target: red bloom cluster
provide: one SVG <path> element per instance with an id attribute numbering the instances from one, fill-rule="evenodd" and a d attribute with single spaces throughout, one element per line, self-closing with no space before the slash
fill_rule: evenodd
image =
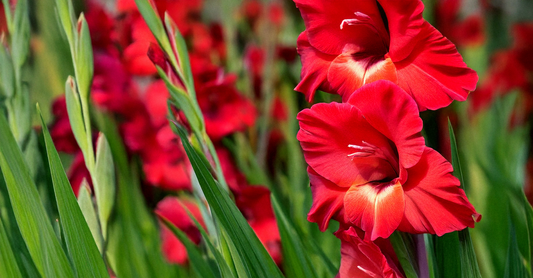
<path id="1" fill-rule="evenodd" d="M 85 14 L 91 31 L 94 56 L 94 76 L 91 91 L 91 98 L 97 109 L 112 113 L 117 121 L 123 140 L 130 155 L 140 157 L 145 183 L 165 190 L 176 191 L 181 190 L 180 198 L 168 197 L 159 202 L 155 211 L 160 216 L 166 218 L 189 236 L 194 243 L 202 241 L 199 232 L 184 210 L 183 205 L 202 223 L 198 205 L 186 197 L 191 192 L 190 165 L 179 139 L 172 131 L 167 120 L 169 110 L 167 102 L 170 96 L 163 81 L 157 78 L 155 65 L 158 53 L 147 54 L 152 43 L 157 43 L 132 0 L 119 0 L 116 7 L 117 13 L 113 15 L 96 1 L 88 1 Z M 255 123 L 257 116 L 255 105 L 238 91 L 235 84 L 236 76 L 224 73 L 222 66 L 225 60 L 225 46 L 220 25 L 215 23 L 207 25 L 199 20 L 203 1 L 165 0 L 153 1 L 161 17 L 166 11 L 174 21 L 183 35 L 189 48 L 191 66 L 197 99 L 205 120 L 207 133 L 217 146 L 222 138 L 235 132 L 244 130 Z M 217 147 L 225 176 L 239 207 L 276 262 L 281 263 L 281 251 L 280 238 L 275 219 L 270 203 L 270 191 L 265 187 L 249 185 L 245 178 L 235 167 L 228 151 Z M 55 121 L 50 129 L 58 150 L 76 155 L 69 171 L 69 177 L 76 195 L 83 180 L 92 181 L 84 164 L 83 156 L 77 145 L 70 126 L 64 96 L 54 102 L 53 110 Z M 187 254 L 183 246 L 168 229 L 162 226 L 163 251 L 170 262 L 183 264 L 187 262 Z M 183 119 L 180 112 L 172 109 L 173 116 Z"/>
<path id="2" fill-rule="evenodd" d="M 533 23 L 521 23 L 513 26 L 514 40 L 512 46 L 508 49 L 498 51 L 493 54 L 489 69 L 479 88 L 473 96 L 471 103 L 472 112 L 476 112 L 487 107 L 492 101 L 495 98 L 515 90 L 519 90 L 524 96 L 526 112 L 530 114 L 533 109 L 533 78 L 531 77 L 533 73 Z"/>
<path id="3" fill-rule="evenodd" d="M 300 129 L 298 135 L 307 163 L 314 203 L 308 216 L 309 221 L 318 223 L 321 230 L 326 229 L 331 218 L 341 222 L 341 227 L 336 234 L 342 241 L 340 277 L 403 277 L 393 253 L 382 242 L 396 230 L 412 233 L 428 233 L 440 235 L 473 226 L 480 217 L 468 200 L 457 179 L 452 174 L 452 165 L 438 152 L 426 146 L 421 133 L 423 126 L 419 111 L 445 107 L 455 100 L 465 100 L 469 92 L 475 89 L 478 75 L 466 66 L 453 44 L 422 18 L 423 6 L 421 0 L 397 1 L 386 0 L 350 1 L 318 1 L 294 0 L 302 15 L 307 29 L 298 37 L 298 48 L 303 66 L 301 81 L 295 89 L 305 94 L 310 102 L 317 89 L 342 96 L 343 103 L 319 103 L 299 113 Z"/>

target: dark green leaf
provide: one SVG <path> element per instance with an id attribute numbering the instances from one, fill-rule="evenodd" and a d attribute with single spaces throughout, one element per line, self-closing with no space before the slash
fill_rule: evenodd
<path id="1" fill-rule="evenodd" d="M 214 278 L 217 276 L 212 272 L 210 267 L 208 263 L 202 256 L 202 255 L 197 247 L 188 237 L 185 233 L 174 226 L 171 222 L 161 216 L 160 218 L 163 222 L 173 233 L 181 242 L 185 246 L 188 255 L 189 261 L 193 270 L 199 277 L 206 278 Z"/>
<path id="2" fill-rule="evenodd" d="M 241 213 L 225 191 L 223 191 L 216 183 L 209 170 L 209 165 L 204 157 L 199 154 L 191 145 L 188 140 L 186 132 L 183 127 L 178 126 L 178 132 L 188 156 L 190 160 L 203 192 L 213 212 L 217 217 L 224 231 L 235 248 L 249 277 L 282 277 L 280 271 Z"/>
<path id="3" fill-rule="evenodd" d="M 433 236 L 435 260 L 436 262 L 436 273 L 437 277 L 481 277 L 480 271 L 468 228 L 463 230 L 446 234 L 441 237 Z M 450 121 L 448 119 L 448 124 L 451 148 L 452 159 L 452 163 L 454 170 L 454 176 L 460 180 L 462 189 L 466 186 L 463 176 L 459 158 L 455 134 Z"/>
<path id="4" fill-rule="evenodd" d="M 17 262 L 8 238 L 7 233 L 2 223 L 2 219 L 0 219 L 0 277 L 14 277 L 12 278 L 22 277 L 22 276 L 18 267 Z"/>
<path id="5" fill-rule="evenodd" d="M 287 277 L 299 277 L 303 278 L 310 277 L 317 277 L 314 268 L 311 264 L 311 260 L 308 256 L 309 252 L 305 249 L 300 237 L 284 213 L 276 197 L 273 194 L 271 195 L 273 208 L 276 215 L 278 227 L 280 233 L 283 253 L 283 260 Z"/>
<path id="6" fill-rule="evenodd" d="M 43 134 L 46 147 L 48 160 L 59 214 L 59 220 L 62 227 L 63 234 L 67 249 L 73 265 L 76 270 L 77 277 L 109 277 L 106 267 L 91 233 L 78 204 L 67 177 L 44 120 L 41 115 Z"/>
<path id="7" fill-rule="evenodd" d="M 204 228 L 197 220 L 187 208 L 187 207 L 181 204 L 183 208 L 184 208 L 188 215 L 193 221 L 200 232 L 204 243 L 206 244 L 209 250 L 215 258 L 216 263 L 217 261 L 217 266 L 220 272 L 222 277 L 237 277 L 230 269 L 230 268 L 222 255 L 219 250 L 215 248 L 211 239 L 208 235 Z"/>
<path id="8" fill-rule="evenodd" d="M 531 274 L 525 266 L 524 262 L 519 249 L 514 226 L 511 222 L 510 224 L 510 241 L 507 252 L 507 256 L 505 268 L 504 278 L 510 278 L 521 277 L 519 278 L 531 277 Z"/>
<path id="9" fill-rule="evenodd" d="M 407 278 L 418 278 L 418 275 L 416 269 L 418 269 L 418 266 L 414 250 L 415 250 L 414 244 L 412 240 L 408 234 L 402 232 L 396 231 L 389 238 Z"/>

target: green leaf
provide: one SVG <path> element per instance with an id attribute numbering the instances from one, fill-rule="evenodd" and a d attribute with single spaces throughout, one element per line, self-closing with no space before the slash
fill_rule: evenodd
<path id="1" fill-rule="evenodd" d="M 59 220 L 61 225 L 66 247 L 73 265 L 76 270 L 77 277 L 109 277 L 106 267 L 88 226 L 81 211 L 59 157 L 45 123 L 44 118 L 41 118 L 43 133 L 53 186 L 59 214 Z"/>
<path id="2" fill-rule="evenodd" d="M 272 204 L 277 220 L 278 228 L 280 233 L 283 253 L 283 261 L 285 268 L 287 277 L 297 277 L 301 278 L 312 277 L 317 277 L 315 272 L 313 271 L 314 267 L 311 265 L 311 261 L 308 255 L 309 253 L 304 247 L 300 237 L 282 210 L 277 198 L 271 193 Z"/>
<path id="3" fill-rule="evenodd" d="M 514 225 L 510 222 L 510 243 L 508 247 L 507 254 L 507 258 L 505 266 L 504 278 L 525 277 L 531 277 L 531 273 L 528 270 L 524 265 L 523 259 L 520 252 L 516 236 Z"/>
<path id="4" fill-rule="evenodd" d="M 147 24 L 151 31 L 154 36 L 163 50 L 167 55 L 173 55 L 169 40 L 168 38 L 161 20 L 159 16 L 152 6 L 149 0 L 135 0 L 136 5 L 144 20 Z"/>
<path id="5" fill-rule="evenodd" d="M 74 274 L 66 255 L 65 255 L 49 221 L 44 208 L 39 198 L 37 190 L 32 179 L 25 163 L 21 152 L 9 128 L 7 121 L 2 113 L 0 113 L 0 157 L 0 165 L 18 226 L 34 262 L 40 274 L 46 277 L 45 272 L 53 272 L 57 274 L 55 277 L 74 277 Z M 47 260 L 52 257 L 54 260 Z"/>
<path id="6" fill-rule="evenodd" d="M 418 275 L 416 269 L 418 269 L 418 266 L 414 251 L 415 249 L 414 244 L 408 234 L 401 232 L 395 231 L 389 238 L 398 258 L 407 278 L 418 278 Z"/>
<path id="7" fill-rule="evenodd" d="M 222 225 L 223 231 L 227 233 L 230 243 L 234 245 L 236 250 L 249 277 L 282 277 L 282 274 L 258 238 L 241 213 L 225 191 L 218 186 L 209 171 L 209 167 L 206 159 L 197 152 L 188 141 L 186 132 L 183 127 L 177 125 L 179 135 L 204 194 L 213 212 Z"/>
<path id="8" fill-rule="evenodd" d="M 172 18 L 166 12 L 165 15 L 164 22 L 169 34 L 168 35 L 172 48 L 177 51 L 178 64 L 180 72 L 183 76 L 187 91 L 194 99 L 195 95 L 194 82 L 190 64 L 189 57 L 185 40 L 181 34 L 179 30 L 172 20 Z"/>
<path id="9" fill-rule="evenodd" d="M 66 35 L 67 39 L 69 41 L 69 45 L 74 43 L 74 39 L 73 22 L 74 14 L 72 4 L 69 0 L 56 0 L 57 11 L 59 18 L 61 24 Z M 72 55 L 74 55 L 73 52 Z"/>
<path id="10" fill-rule="evenodd" d="M 436 277 L 442 278 L 449 277 L 461 277 L 461 253 L 458 234 L 457 232 L 452 232 L 439 237 L 435 235 L 432 235 L 433 246 L 432 246 L 434 255 L 435 263 L 435 271 Z"/>
<path id="11" fill-rule="evenodd" d="M 203 119 L 201 113 L 195 107 L 193 99 L 183 89 L 179 88 L 172 84 L 168 77 L 163 71 L 160 67 L 156 66 L 159 74 L 165 83 L 168 90 L 169 90 L 170 94 L 176 103 L 179 109 L 182 110 L 185 115 L 192 130 L 197 131 L 201 131 L 203 128 Z"/>
<path id="12" fill-rule="evenodd" d="M 19 269 L 11 246 L 8 239 L 6 231 L 2 223 L 2 219 L 0 217 L 0 277 L 14 277 L 12 278 L 22 277 Z"/>
<path id="13" fill-rule="evenodd" d="M 78 203 L 93 237 L 94 240 L 101 254 L 103 250 L 103 239 L 92 199 L 89 186 L 86 180 L 84 179 L 80 187 L 78 195 Z"/>
<path id="14" fill-rule="evenodd" d="M 194 222 L 196 226 L 200 232 L 203 240 L 207 246 L 209 250 L 213 255 L 217 264 L 217 266 L 220 272 L 222 277 L 237 277 L 231 270 L 228 264 L 221 253 L 216 249 L 211 240 L 207 234 L 205 230 L 185 206 L 182 205 L 186 210 L 189 216 Z"/>
<path id="15" fill-rule="evenodd" d="M 191 267 L 198 277 L 207 278 L 214 278 L 217 276 L 211 270 L 211 268 L 208 263 L 202 256 L 202 255 L 197 247 L 189 238 L 184 232 L 180 230 L 172 223 L 163 217 L 160 217 L 166 227 L 170 229 L 175 236 L 179 239 L 186 249 Z"/>
<path id="16" fill-rule="evenodd" d="M 79 18 L 77 24 L 77 30 L 78 34 L 76 42 L 75 65 L 76 73 L 76 77 L 82 102 L 88 100 L 89 93 L 94 71 L 92 47 L 90 34 L 87 22 L 85 18 L 83 12 Z"/>
<path id="17" fill-rule="evenodd" d="M 96 201 L 102 234 L 105 240 L 107 236 L 107 225 L 115 200 L 115 169 L 112 154 L 107 140 L 104 134 L 102 132 L 97 139 L 97 148 L 94 180 L 93 181 Z"/>
<path id="18" fill-rule="evenodd" d="M 441 237 L 433 236 L 435 260 L 436 260 L 436 273 L 437 277 L 481 277 L 475 253 L 468 228 L 463 229 L 463 230 L 446 234 Z M 460 180 L 463 190 L 466 185 L 463 176 L 459 158 L 455 134 L 450 121 L 448 119 L 448 124 L 451 148 L 452 159 L 452 163 L 454 170 L 453 174 Z"/>
<path id="19" fill-rule="evenodd" d="M 88 143 L 89 144 L 93 142 L 87 142 L 87 136 L 85 128 L 84 120 L 83 120 L 81 104 L 75 80 L 71 75 L 67 79 L 65 86 L 65 96 L 70 125 L 73 133 L 78 144 L 82 152 L 86 152 Z M 84 157 L 87 157 L 87 155 L 93 155 L 84 153 Z"/>
<path id="20" fill-rule="evenodd" d="M 11 98 L 15 92 L 15 83 L 14 70 L 12 62 L 7 50 L 4 45 L 0 42 L 0 86 L 1 84 L 0 90 L 0 94 L 7 98 Z"/>
<path id="21" fill-rule="evenodd" d="M 183 271 L 179 266 L 167 264 L 161 250 L 160 234 L 157 226 L 157 222 L 146 206 L 139 184 L 140 178 L 135 167 L 131 167 L 117 124 L 113 118 L 95 110 L 93 114 L 99 129 L 104 133 L 109 143 L 110 149 L 115 163 L 117 179 L 116 201 L 112 219 L 108 226 L 107 257 L 109 264 L 118 277 L 141 277 L 150 278 L 157 274 L 158 278 L 184 277 L 177 274 Z"/>
<path id="22" fill-rule="evenodd" d="M 16 6 L 14 16 L 14 32 L 11 34 L 12 38 L 11 48 L 13 61 L 15 68 L 20 69 L 26 60 L 29 52 L 30 30 L 29 13 L 27 0 L 18 0 Z"/>

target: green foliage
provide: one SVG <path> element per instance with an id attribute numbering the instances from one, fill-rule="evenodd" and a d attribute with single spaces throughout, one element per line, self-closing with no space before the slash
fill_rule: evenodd
<path id="1" fill-rule="evenodd" d="M 10 130 L 4 115 L 0 113 L 0 151 L 0 165 L 11 203 L 13 212 L 22 236 L 28 248 L 30 254 L 40 274 L 45 277 L 75 277 L 67 257 L 63 251 L 59 242 L 54 233 L 39 197 L 37 190 L 23 159 L 22 154 Z"/>
<path id="2" fill-rule="evenodd" d="M 107 238 L 107 224 L 112 211 L 115 199 L 115 169 L 112 155 L 109 144 L 104 134 L 100 134 L 97 141 L 97 147 L 95 171 L 93 182 L 101 229 L 104 240 Z"/>
<path id="3" fill-rule="evenodd" d="M 103 251 L 103 237 L 101 233 L 100 228 L 95 209 L 92 199 L 89 186 L 86 180 L 84 180 L 81 185 L 79 190 L 78 197 L 78 203 L 81 210 L 93 237 L 98 249 L 102 253 Z"/>
<path id="4" fill-rule="evenodd" d="M 62 228 L 62 232 L 68 253 L 75 270 L 77 277 L 109 277 L 106 267 L 95 243 L 93 237 L 80 209 L 60 160 L 59 156 L 55 148 L 43 118 L 41 118 L 44 138 L 53 186 L 59 213 L 59 221 Z"/>
<path id="5" fill-rule="evenodd" d="M 466 124 L 462 130 L 460 145 L 464 153 L 465 179 L 468 185 L 467 192 L 472 203 L 483 218 L 472 231 L 472 239 L 479 261 L 480 270 L 484 277 L 504 277 L 507 257 L 503 251 L 508 249 L 512 239 L 510 225 L 506 225 L 510 219 L 515 231 L 521 260 L 529 276 L 531 272 L 531 208 L 524 195 L 522 187 L 528 146 L 528 128 L 521 126 L 510 126 L 511 119 L 517 99 L 518 94 L 514 93 L 495 101 L 491 108 L 478 114 L 475 118 L 470 121 L 463 120 Z"/>
<path id="6" fill-rule="evenodd" d="M 417 270 L 418 268 L 418 263 L 414 251 L 415 249 L 413 241 L 409 234 L 403 233 L 404 232 L 395 231 L 389 238 L 396 254 L 403 269 L 405 273 L 407 278 L 419 278 Z"/>
<path id="7" fill-rule="evenodd" d="M 297 277 L 301 278 L 310 277 L 317 277 L 313 269 L 308 253 L 305 249 L 301 239 L 281 208 L 279 203 L 274 195 L 271 196 L 272 204 L 277 219 L 278 227 L 280 233 L 283 252 L 284 263 L 287 277 Z"/>
<path id="8" fill-rule="evenodd" d="M 430 246 L 435 257 L 435 277 L 470 277 L 481 278 L 476 256 L 471 239 L 469 229 L 466 228 L 463 230 L 446 234 L 441 237 L 433 236 L 433 246 Z M 455 134 L 450 121 L 448 121 L 448 128 L 450 136 L 451 151 L 452 157 L 452 164 L 454 168 L 454 176 L 460 180 L 462 189 L 466 187 L 460 163 Z"/>
<path id="9" fill-rule="evenodd" d="M 210 169 L 204 157 L 199 154 L 192 146 L 189 142 L 184 127 L 178 126 L 178 132 L 204 194 L 213 212 L 220 223 L 224 232 L 227 233 L 230 246 L 236 248 L 234 255 L 238 254 L 242 268 L 247 277 L 281 277 L 281 273 L 268 253 L 240 212 L 236 206 L 226 193 L 219 188 L 208 169 Z"/>
<path id="10" fill-rule="evenodd" d="M 208 278 L 214 278 L 221 275 L 220 274 L 216 275 L 211 268 L 208 261 L 205 260 L 197 246 L 191 241 L 185 233 L 174 226 L 171 222 L 164 218 L 160 218 L 163 222 L 181 242 L 185 247 L 187 251 L 189 261 L 193 270 L 197 277 Z"/>
<path id="11" fill-rule="evenodd" d="M 16 260 L 5 229 L 0 218 L 0 277 L 11 277 L 15 278 L 22 277 Z"/>

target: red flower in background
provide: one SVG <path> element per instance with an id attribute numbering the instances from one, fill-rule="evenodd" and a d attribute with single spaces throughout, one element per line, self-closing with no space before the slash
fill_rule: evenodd
<path id="1" fill-rule="evenodd" d="M 333 3 L 325 0 L 314 1 L 306 0 L 294 0 L 301 13 L 307 29 L 299 36 L 297 43 L 303 66 L 300 82 L 295 90 L 304 93 L 311 102 L 316 89 L 338 94 L 346 101 L 355 90 L 365 84 L 382 79 L 390 80 L 396 83 L 414 98 L 420 110 L 437 109 L 447 106 L 454 100 L 465 100 L 469 92 L 475 89 L 478 77 L 476 73 L 467 67 L 453 44 L 422 18 L 423 4 L 420 0 L 398 1 L 389 0 L 371 1 L 355 1 L 344 0 Z"/>
<path id="2" fill-rule="evenodd" d="M 205 226 L 199 207 L 192 201 L 175 197 L 167 197 L 158 203 L 155 213 L 160 217 L 165 218 L 186 234 L 193 243 L 199 244 L 201 240 L 201 235 L 196 225 L 190 217 L 186 210 L 186 208 L 205 229 Z M 164 224 L 161 224 L 162 248 L 167 260 L 172 263 L 185 264 L 188 259 L 187 252 L 184 246 Z"/>
<path id="3" fill-rule="evenodd" d="M 55 146 L 58 151 L 67 153 L 72 154 L 79 150 L 77 143 L 70 125 L 66 103 L 65 95 L 63 95 L 55 99 L 52 105 L 52 113 L 54 116 L 54 121 L 50 127 L 50 134 L 53 140 Z"/>
<path id="4" fill-rule="evenodd" d="M 460 13 L 462 4 L 466 4 L 466 1 L 458 0 L 439 0 L 435 8 L 437 27 L 442 34 L 456 44 L 461 46 L 464 45 L 481 45 L 485 40 L 485 28 L 483 19 L 480 13 L 476 13 L 468 14 L 466 17 L 462 18 Z"/>
<path id="5" fill-rule="evenodd" d="M 404 91 L 389 81 L 377 81 L 361 88 L 350 97 L 347 103 L 320 103 L 299 113 L 300 129 L 297 137 L 301 144 L 305 159 L 309 166 L 308 171 L 312 185 L 313 205 L 308 216 L 309 221 L 318 223 L 321 230 L 325 230 L 331 217 L 349 225 L 355 225 L 365 231 L 365 239 L 374 240 L 379 237 L 386 238 L 396 229 L 412 233 L 430 233 L 440 235 L 465 228 L 474 226 L 474 218 L 479 221 L 479 215 L 468 201 L 463 190 L 459 188 L 459 182 L 452 174 L 452 166 L 437 152 L 425 146 L 424 139 L 421 135 L 422 124 L 416 104 Z"/>
<path id="6" fill-rule="evenodd" d="M 67 172 L 67 175 L 75 196 L 78 196 L 83 180 L 87 181 L 89 186 L 92 188 L 92 180 L 89 172 L 85 165 L 84 157 L 81 151 L 78 151 L 74 157 L 74 159 Z"/>
<path id="7" fill-rule="evenodd" d="M 243 130 L 248 127 L 252 126 L 255 122 L 257 115 L 256 109 L 252 102 L 244 97 L 235 87 L 236 76 L 230 75 L 225 77 L 220 70 L 215 79 L 209 81 L 196 87 L 197 97 L 198 102 L 204 116 L 206 130 L 211 139 L 215 141 L 219 140 L 223 137 L 232 133 Z"/>
<path id="8" fill-rule="evenodd" d="M 261 186 L 247 186 L 241 190 L 236 196 L 236 203 L 239 209 L 243 214 L 252 228 L 271 256 L 276 263 L 280 265 L 282 258 L 280 236 L 275 216 L 271 204 L 270 195 L 270 191 L 268 188 Z"/>
<path id="9" fill-rule="evenodd" d="M 387 257 L 384 253 L 387 249 L 383 250 L 374 242 L 363 241 L 362 236 L 358 235 L 358 230 L 352 226 L 347 230 L 339 231 L 334 234 L 341 240 L 341 262 L 339 272 L 336 277 L 341 278 L 356 277 L 363 278 L 367 277 L 372 278 L 377 277 L 392 278 L 404 276 L 397 266 L 399 264 L 395 256 L 394 251 L 385 253 L 392 254 L 393 258 Z M 390 251 L 392 248 L 388 242 L 381 243 L 388 245 Z M 359 235 L 364 233 L 359 230 Z"/>

